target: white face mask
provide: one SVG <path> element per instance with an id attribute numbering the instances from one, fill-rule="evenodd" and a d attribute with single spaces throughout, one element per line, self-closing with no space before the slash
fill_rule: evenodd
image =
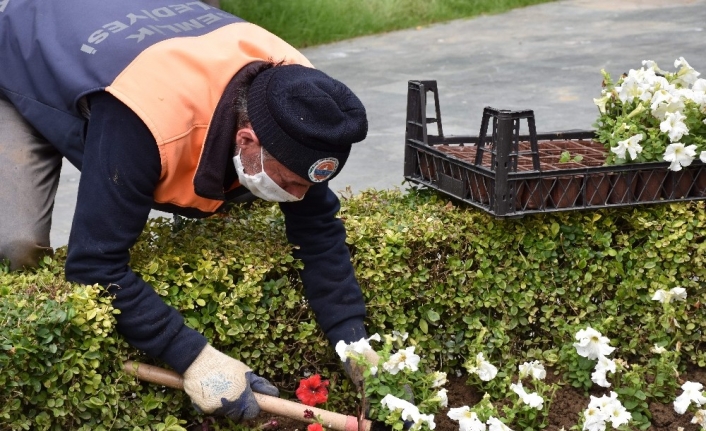
<path id="1" fill-rule="evenodd" d="M 240 156 L 240 150 L 233 160 L 240 183 L 256 196 L 267 201 L 276 202 L 289 202 L 300 201 L 303 197 L 297 197 L 289 193 L 283 189 L 273 180 L 267 175 L 264 169 L 264 158 L 263 149 L 261 146 L 261 171 L 253 175 L 246 174 Z"/>

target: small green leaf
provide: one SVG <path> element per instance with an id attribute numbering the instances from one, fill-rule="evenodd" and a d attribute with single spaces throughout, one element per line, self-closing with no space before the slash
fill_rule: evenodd
<path id="1" fill-rule="evenodd" d="M 558 223 L 554 222 L 553 224 L 552 222 L 551 229 L 552 235 L 555 236 L 559 233 L 560 229 L 560 227 Z"/>

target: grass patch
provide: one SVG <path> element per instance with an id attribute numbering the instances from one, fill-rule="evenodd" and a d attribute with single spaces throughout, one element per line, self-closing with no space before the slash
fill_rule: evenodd
<path id="1" fill-rule="evenodd" d="M 479 15 L 500 13 L 515 8 L 547 2 L 552 0 L 364 0 L 261 0 L 255 4 L 249 0 L 222 0 L 221 6 L 225 10 L 271 31 L 298 48 L 332 42 L 362 36 L 409 28 Z"/>

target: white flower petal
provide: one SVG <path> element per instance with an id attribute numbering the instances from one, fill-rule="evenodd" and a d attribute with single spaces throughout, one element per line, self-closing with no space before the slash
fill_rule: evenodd
<path id="1" fill-rule="evenodd" d="M 686 289 L 681 287 L 676 287 L 669 290 L 672 295 L 672 299 L 682 301 L 686 300 L 687 296 Z"/>
<path id="2" fill-rule="evenodd" d="M 684 414 L 689 406 L 691 402 L 689 398 L 684 396 L 680 396 L 675 399 L 674 404 L 673 402 L 675 412 L 679 414 Z"/>
<path id="3" fill-rule="evenodd" d="M 546 371 L 543 365 L 538 361 L 533 361 L 531 362 L 525 362 L 519 366 L 519 373 L 520 379 L 530 376 L 534 379 L 539 380 L 543 380 L 546 376 Z"/>
<path id="4" fill-rule="evenodd" d="M 696 156 L 696 145 L 685 146 L 684 144 L 678 142 L 668 145 L 662 158 L 666 161 L 671 162 L 670 169 L 677 171 L 684 167 L 688 166 L 692 163 Z"/>
<path id="5" fill-rule="evenodd" d="M 489 427 L 488 426 L 488 431 L 513 431 L 510 428 L 497 418 L 491 416 L 486 422 Z"/>
<path id="6" fill-rule="evenodd" d="M 476 413 L 471 411 L 467 405 L 459 408 L 451 408 L 447 414 L 450 419 L 458 421 L 459 425 L 460 431 L 485 431 L 486 427 L 484 423 L 480 421 Z"/>
<path id="7" fill-rule="evenodd" d="M 664 303 L 667 302 L 667 304 L 670 300 L 670 294 L 666 291 L 662 289 L 658 289 L 653 295 L 651 299 L 657 301 Z"/>
<path id="8" fill-rule="evenodd" d="M 578 354 L 589 359 L 597 359 L 601 357 L 610 355 L 615 349 L 609 345 L 610 340 L 599 332 L 588 326 L 585 330 L 578 331 L 575 337 L 579 342 L 573 344 L 576 349 Z"/>
<path id="9" fill-rule="evenodd" d="M 691 421 L 692 424 L 697 424 L 702 426 L 702 429 L 706 428 L 706 410 L 698 410 L 695 414 Z"/>
<path id="10" fill-rule="evenodd" d="M 447 373 L 438 371 L 434 373 L 434 382 L 432 383 L 432 387 L 440 387 L 446 384 L 447 380 Z"/>
<path id="11" fill-rule="evenodd" d="M 655 344 L 651 350 L 653 353 L 660 354 L 664 353 L 667 351 L 664 347 L 657 344 Z"/>

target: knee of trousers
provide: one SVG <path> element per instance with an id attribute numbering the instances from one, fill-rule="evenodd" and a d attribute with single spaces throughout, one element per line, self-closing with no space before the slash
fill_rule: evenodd
<path id="1" fill-rule="evenodd" d="M 18 270 L 24 268 L 36 267 L 44 256 L 53 254 L 53 248 L 40 245 L 36 241 L 28 239 L 16 239 L 8 241 L 3 241 L 0 245 L 0 261 L 5 260 L 9 260 L 10 270 Z"/>

